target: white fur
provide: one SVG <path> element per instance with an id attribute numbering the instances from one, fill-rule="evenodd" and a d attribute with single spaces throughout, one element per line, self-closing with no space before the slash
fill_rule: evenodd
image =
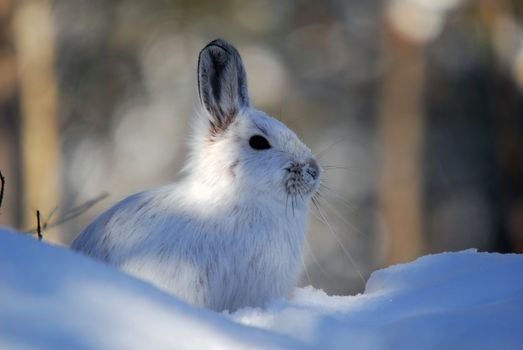
<path id="1" fill-rule="evenodd" d="M 311 195 L 319 187 L 319 175 L 315 178 L 306 173 L 313 154 L 284 124 L 249 106 L 243 106 L 225 131 L 213 138 L 209 137 L 209 113 L 205 109 L 196 117 L 190 156 L 186 166 L 184 179 L 178 183 L 130 196 L 102 214 L 83 231 L 73 243 L 72 248 L 105 261 L 130 273 L 144 279 L 192 304 L 216 310 L 233 310 L 246 306 L 261 306 L 269 300 L 287 296 L 296 282 L 300 269 Z M 285 185 L 291 175 L 287 169 L 292 164 L 300 164 L 302 171 L 298 176 L 299 194 L 290 195 Z M 250 136 L 262 134 L 263 129 L 272 147 L 266 150 L 254 150 L 249 145 Z"/>

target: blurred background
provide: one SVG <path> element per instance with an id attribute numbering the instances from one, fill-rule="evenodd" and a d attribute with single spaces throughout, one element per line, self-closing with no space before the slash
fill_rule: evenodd
<path id="1" fill-rule="evenodd" d="M 430 253 L 476 248 L 483 251 L 523 252 L 523 1 L 517 0 L 329 0 L 325 1 L 89 0 L 0 0 L 0 169 L 5 177 L 5 191 L 0 214 L 0 223 L 31 232 L 36 226 L 35 210 L 41 210 L 44 240 L 66 245 L 99 213 L 129 194 L 176 180 L 185 158 L 188 131 L 193 113 L 198 105 L 195 74 L 198 51 L 213 38 L 222 37 L 235 43 L 242 55 L 247 71 L 253 104 L 285 122 L 310 146 L 326 170 L 320 202 L 322 211 L 313 213 L 301 285 L 313 285 L 335 295 L 362 291 L 363 281 L 373 270 Z"/>

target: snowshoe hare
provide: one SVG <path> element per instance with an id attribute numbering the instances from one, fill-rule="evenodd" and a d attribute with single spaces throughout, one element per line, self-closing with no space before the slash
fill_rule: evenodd
<path id="1" fill-rule="evenodd" d="M 238 51 L 226 41 L 219 39 L 211 42 L 200 51 L 197 71 L 199 95 L 203 111 L 195 118 L 190 156 L 180 182 L 130 196 L 106 211 L 85 228 L 72 245 L 72 249 L 104 261 L 151 283 L 191 304 L 217 310 L 234 310 L 248 306 L 262 306 L 271 299 L 285 297 L 290 293 L 299 275 L 311 197 L 319 187 L 322 170 L 307 147 L 284 124 L 251 106 L 244 67 Z"/>

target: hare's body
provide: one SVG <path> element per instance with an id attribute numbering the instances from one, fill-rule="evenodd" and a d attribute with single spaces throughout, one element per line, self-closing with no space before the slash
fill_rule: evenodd
<path id="1" fill-rule="evenodd" d="M 243 203 L 235 198 L 216 198 L 214 209 L 208 210 L 199 210 L 202 206 L 196 199 L 184 197 L 187 192 L 180 189 L 191 184 L 182 183 L 134 195 L 121 202 L 94 221 L 75 242 L 74 247 L 79 248 L 87 254 L 105 261 L 132 274 L 137 275 L 191 303 L 217 310 L 233 310 L 246 305 L 255 306 L 275 298 L 286 296 L 294 285 L 300 267 L 306 217 L 291 214 L 282 220 L 281 211 L 286 209 L 272 207 L 266 203 Z"/>
<path id="2" fill-rule="evenodd" d="M 237 51 L 226 42 L 219 40 L 211 43 L 200 54 L 198 71 L 200 99 L 205 110 L 195 125 L 191 156 L 185 170 L 186 177 L 179 183 L 130 196 L 104 213 L 86 228 L 73 243 L 72 248 L 105 261 L 164 289 L 193 304 L 217 310 L 233 310 L 246 306 L 261 306 L 268 300 L 288 296 L 299 274 L 306 230 L 310 197 L 319 185 L 320 169 L 308 149 L 285 125 L 250 106 L 244 69 Z"/>

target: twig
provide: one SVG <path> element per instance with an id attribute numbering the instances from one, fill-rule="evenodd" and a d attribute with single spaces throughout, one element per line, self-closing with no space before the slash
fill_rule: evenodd
<path id="1" fill-rule="evenodd" d="M 73 208 L 64 214 L 54 222 L 50 223 L 46 222 L 43 223 L 43 227 L 46 229 L 51 228 L 58 226 L 79 216 L 96 204 L 107 197 L 109 193 L 102 193 L 102 194 L 78 206 Z M 26 233 L 32 234 L 38 231 L 38 227 L 26 231 Z M 48 217 L 49 220 L 56 210 L 56 207 Z"/>
<path id="2" fill-rule="evenodd" d="M 57 211 L 58 210 L 58 206 L 55 206 L 53 209 L 45 219 L 44 222 L 43 227 L 44 231 L 46 229 L 48 224 L 53 216 Z"/>
<path id="3" fill-rule="evenodd" d="M 1 209 L 4 193 L 5 181 L 5 177 L 3 175 L 1 171 L 0 172 L 0 183 L 1 181 L 0 190 L 0 207 Z"/>
<path id="4" fill-rule="evenodd" d="M 103 193 L 97 197 L 86 202 L 79 206 L 72 209 L 55 222 L 47 227 L 54 227 L 64 223 L 75 218 L 79 216 L 96 204 L 107 197 L 109 193 Z"/>
<path id="5" fill-rule="evenodd" d="M 40 217 L 40 211 L 38 210 L 36 211 L 37 219 L 37 231 L 38 239 L 41 240 L 42 240 L 41 226 Z"/>

